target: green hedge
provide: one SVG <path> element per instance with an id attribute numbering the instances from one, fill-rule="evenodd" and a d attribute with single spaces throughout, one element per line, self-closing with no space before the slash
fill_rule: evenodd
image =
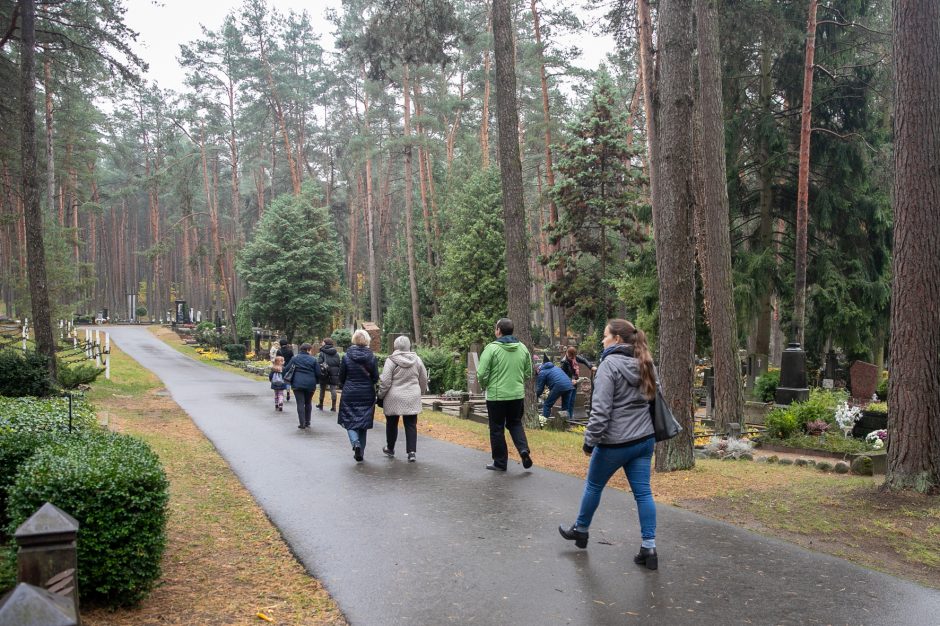
<path id="1" fill-rule="evenodd" d="M 63 438 L 42 447 L 22 466 L 9 492 L 10 532 L 35 512 L 46 500 L 75 517 L 81 524 L 78 541 L 79 589 L 83 600 L 115 607 L 135 604 L 146 596 L 159 576 L 161 559 L 165 548 L 168 493 L 168 482 L 158 457 L 143 440 L 122 434 L 94 431 Z"/>
<path id="2" fill-rule="evenodd" d="M 14 397 L 35 396 L 49 396 L 55 392 L 55 383 L 48 370 L 48 361 L 46 357 L 28 349 L 25 353 L 15 349 L 0 350 L 0 396 Z"/>

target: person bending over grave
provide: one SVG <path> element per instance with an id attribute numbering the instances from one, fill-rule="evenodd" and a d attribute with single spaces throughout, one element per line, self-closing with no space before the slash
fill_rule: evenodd
<path id="1" fill-rule="evenodd" d="M 547 398 L 543 403 L 542 414 L 545 419 L 551 418 L 551 410 L 558 398 L 562 400 L 561 405 L 562 409 L 568 411 L 569 419 L 573 410 L 573 400 L 575 393 L 575 388 L 570 378 L 561 368 L 557 367 L 550 361 L 546 361 L 541 365 L 536 382 L 536 397 L 540 397 L 547 386 L 549 393 Z"/>
<path id="2" fill-rule="evenodd" d="M 523 423 L 525 383 L 532 375 L 532 362 L 527 347 L 512 335 L 514 328 L 513 322 L 506 317 L 497 322 L 495 329 L 496 340 L 487 345 L 482 353 L 477 374 L 479 383 L 485 391 L 493 462 L 485 469 L 506 472 L 508 464 L 508 451 L 504 430 L 508 430 L 522 460 L 523 467 L 527 469 L 533 465 Z"/>
<path id="3" fill-rule="evenodd" d="M 568 410 L 569 416 L 573 416 L 573 412 L 578 380 L 582 375 L 587 376 L 589 372 L 596 372 L 596 367 L 593 366 L 590 361 L 583 356 L 579 354 L 577 348 L 573 346 L 569 346 L 563 359 L 560 365 L 561 369 L 570 377 L 575 388 L 575 393 L 570 396 Z"/>

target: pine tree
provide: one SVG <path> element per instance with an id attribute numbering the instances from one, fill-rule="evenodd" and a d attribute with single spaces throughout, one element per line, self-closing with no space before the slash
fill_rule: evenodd
<path id="1" fill-rule="evenodd" d="M 645 209 L 642 188 L 644 183 L 637 150 L 626 141 L 629 131 L 623 111 L 619 106 L 615 86 L 605 68 L 598 73 L 594 90 L 578 120 L 568 128 L 569 140 L 558 152 L 557 172 L 559 179 L 551 193 L 560 210 L 559 224 L 548 227 L 553 245 L 561 245 L 559 251 L 542 258 L 543 262 L 562 269 L 562 276 L 550 285 L 554 302 L 568 310 L 583 322 L 601 329 L 616 310 L 612 278 L 617 274 L 621 248 L 627 244 L 641 242 L 646 238 L 638 229 L 639 215 Z"/>

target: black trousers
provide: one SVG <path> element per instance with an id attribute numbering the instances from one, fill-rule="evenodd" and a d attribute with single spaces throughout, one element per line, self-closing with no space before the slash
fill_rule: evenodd
<path id="1" fill-rule="evenodd" d="M 320 382 L 318 407 L 323 407 L 324 397 L 328 387 L 331 395 L 331 404 L 334 409 L 336 406 L 336 385 L 325 382 Z"/>
<path id="2" fill-rule="evenodd" d="M 406 415 L 401 417 L 403 418 L 406 441 L 406 453 L 416 452 L 417 426 L 417 415 Z M 389 450 L 394 451 L 398 435 L 399 416 L 395 415 L 386 415 L 386 432 L 387 446 Z"/>
<path id="3" fill-rule="evenodd" d="M 295 402 L 300 426 L 309 426 L 312 414 L 314 389 L 301 389 L 295 388 Z"/>
<path id="4" fill-rule="evenodd" d="M 516 399 L 518 400 L 486 401 L 488 416 L 491 448 L 494 465 L 501 468 L 506 468 L 508 463 L 508 450 L 504 430 L 508 430 L 518 453 L 528 452 L 529 448 L 523 424 L 524 399 Z"/>

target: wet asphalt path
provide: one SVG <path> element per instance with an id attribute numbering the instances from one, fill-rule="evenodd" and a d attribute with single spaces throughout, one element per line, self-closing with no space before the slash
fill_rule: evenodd
<path id="1" fill-rule="evenodd" d="M 276 414 L 269 386 L 197 362 L 168 347 L 144 328 L 114 327 L 109 329 L 118 346 L 160 377 L 176 401 L 210 439 L 279 529 L 304 566 L 326 586 L 351 624 L 560 624 L 611 625 L 641 621 L 657 624 L 940 624 L 940 592 L 668 506 L 658 506 L 659 571 L 653 573 L 631 563 L 639 541 L 638 521 L 630 494 L 607 490 L 593 524 L 589 549 L 579 550 L 559 537 L 556 526 L 575 519 L 583 481 L 538 467 L 539 450 L 532 450 L 536 466 L 528 472 L 512 461 L 506 474 L 483 470 L 489 454 L 419 436 L 417 464 L 404 462 L 404 433 L 399 436 L 400 456 L 392 461 L 383 456 L 384 424 L 369 432 L 365 464 L 354 463 L 345 431 L 336 424 L 335 413 L 314 411 L 311 430 L 299 431 L 293 401 Z"/>

